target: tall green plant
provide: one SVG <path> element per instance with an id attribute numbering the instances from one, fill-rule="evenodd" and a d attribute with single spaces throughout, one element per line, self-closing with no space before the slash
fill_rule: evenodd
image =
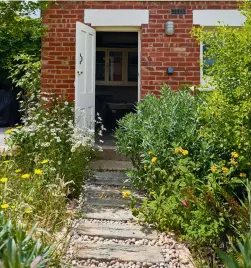
<path id="1" fill-rule="evenodd" d="M 46 263 L 50 262 L 50 257 L 52 253 L 52 246 L 48 246 L 43 244 L 39 238 L 34 239 L 35 232 L 37 231 L 37 225 L 34 225 L 32 229 L 28 232 L 27 225 L 20 223 L 22 222 L 16 223 L 10 219 L 6 220 L 3 212 L 0 213 L 0 268 L 14 268 L 12 267 L 20 268 L 41 268 L 46 267 Z"/>
<path id="2" fill-rule="evenodd" d="M 41 43 L 42 37 L 46 30 L 46 29 L 42 23 L 42 18 L 35 18 L 34 15 L 37 11 L 46 9 L 50 3 L 50 1 L 26 1 L 0 1 L 0 68 L 0 72 L 3 79 L 11 76 L 10 82 L 16 86 L 20 87 L 20 83 L 17 85 L 15 81 L 12 80 L 13 76 L 13 69 L 15 71 L 19 64 L 25 64 L 28 57 L 30 62 L 36 63 L 40 61 L 41 55 Z M 19 72 L 18 77 L 19 78 L 26 73 Z M 16 62 L 17 58 L 19 62 Z M 9 83 L 6 80 L 5 83 Z"/>
<path id="3" fill-rule="evenodd" d="M 169 157 L 171 148 L 182 146 L 187 149 L 190 149 L 191 154 L 195 153 L 199 138 L 196 134 L 198 127 L 198 110 L 197 108 L 200 102 L 200 96 L 193 97 L 190 92 L 184 89 L 177 92 L 173 91 L 165 85 L 163 87 L 159 98 L 153 95 L 149 95 L 136 106 L 137 113 L 126 115 L 119 123 L 119 127 L 116 131 L 115 136 L 117 140 L 117 149 L 122 153 L 128 156 L 133 160 L 134 164 L 138 167 L 142 166 L 142 159 L 145 157 L 150 157 L 148 152 L 151 152 L 158 157 L 160 163 L 164 166 L 171 166 L 170 159 Z"/>
<path id="4" fill-rule="evenodd" d="M 213 158 L 226 158 L 231 151 L 236 150 L 246 159 L 246 168 L 250 170 L 251 138 L 250 140 L 251 118 L 251 60 L 250 56 L 251 50 L 251 17 L 250 4 L 246 3 L 241 6 L 242 14 L 247 18 L 242 28 L 234 28 L 226 26 L 219 26 L 210 31 L 205 31 L 204 28 L 194 28 L 192 34 L 196 37 L 198 42 L 206 43 L 208 48 L 204 58 L 214 59 L 214 63 L 206 69 L 210 79 L 206 86 L 214 89 L 213 91 L 206 94 L 205 101 L 201 109 L 200 116 L 201 125 L 200 134 L 211 146 Z"/>

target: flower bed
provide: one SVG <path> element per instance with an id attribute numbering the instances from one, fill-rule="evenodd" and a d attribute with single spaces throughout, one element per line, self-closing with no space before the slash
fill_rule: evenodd
<path id="1" fill-rule="evenodd" d="M 13 233 L 18 232 L 18 224 L 24 225 L 27 231 L 31 230 L 36 224 L 40 228 L 32 232 L 32 236 L 34 247 L 30 247 L 31 253 L 40 238 L 43 246 L 40 252 L 48 246 L 57 243 L 63 244 L 66 241 L 58 241 L 58 232 L 63 228 L 70 227 L 70 223 L 71 215 L 67 209 L 69 201 L 74 198 L 78 198 L 81 192 L 84 179 L 89 173 L 89 163 L 94 154 L 93 142 L 94 138 L 94 131 L 87 129 L 83 130 L 76 127 L 73 120 L 74 109 L 72 104 L 62 100 L 53 98 L 49 100 L 50 105 L 45 105 L 42 100 L 30 103 L 30 108 L 26 114 L 23 126 L 18 126 L 6 131 L 6 143 L 9 145 L 10 153 L 0 155 L 0 208 L 3 218 L 2 229 L 9 218 L 14 226 Z M 59 257 L 62 252 L 58 251 L 58 247 L 53 246 L 47 255 L 51 264 L 56 266 L 59 262 Z M 35 260 L 40 251 L 36 251 L 30 259 L 30 263 Z M 10 258 L 4 255 L 4 250 L 0 251 L 0 258 Z M 24 264 L 27 259 L 24 258 L 22 267 L 27 267 Z M 39 262 L 43 268 L 43 259 Z M 25 248 L 20 248 L 18 251 L 22 252 Z M 13 240 L 13 244 L 19 241 Z M 13 250 L 14 245 L 10 248 Z"/>

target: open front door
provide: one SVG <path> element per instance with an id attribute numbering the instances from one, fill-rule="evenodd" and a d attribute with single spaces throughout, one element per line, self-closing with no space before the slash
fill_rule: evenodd
<path id="1" fill-rule="evenodd" d="M 75 116 L 76 122 L 78 127 L 82 128 L 86 127 L 90 128 L 94 128 L 94 123 L 93 123 L 95 116 L 94 117 L 95 109 L 95 71 L 96 37 L 96 31 L 92 28 L 82 23 L 78 22 L 76 24 L 76 39 L 75 76 Z"/>

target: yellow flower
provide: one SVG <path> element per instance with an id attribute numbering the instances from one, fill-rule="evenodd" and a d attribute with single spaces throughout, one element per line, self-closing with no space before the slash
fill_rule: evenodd
<path id="1" fill-rule="evenodd" d="M 153 157 L 151 161 L 153 163 L 155 163 L 157 161 L 157 157 Z"/>
<path id="2" fill-rule="evenodd" d="M 178 153 L 183 151 L 184 150 L 180 147 L 174 149 L 175 153 Z"/>
<path id="3" fill-rule="evenodd" d="M 1 207 L 2 209 L 6 209 L 10 206 L 9 205 L 5 203 L 6 204 L 2 204 Z"/>
<path id="4" fill-rule="evenodd" d="M 228 168 L 224 167 L 222 169 L 223 173 L 226 173 L 230 170 Z"/>
<path id="5" fill-rule="evenodd" d="M 149 156 L 150 156 L 154 153 L 150 151 L 148 152 Z"/>
<path id="6" fill-rule="evenodd" d="M 230 165 L 234 165 L 233 166 L 238 164 L 238 162 L 233 159 L 231 159 L 230 163 L 232 164 Z"/>
<path id="7" fill-rule="evenodd" d="M 27 208 L 25 211 L 25 213 L 30 214 L 32 212 L 30 208 Z"/>
<path id="8" fill-rule="evenodd" d="M 6 177 L 2 177 L 0 180 L 2 183 L 3 183 L 7 182 L 7 178 Z"/>
<path id="9" fill-rule="evenodd" d="M 214 173 L 215 173 L 217 169 L 216 166 L 212 166 L 210 169 L 211 172 Z"/>
<path id="10" fill-rule="evenodd" d="M 182 150 L 182 154 L 184 155 L 188 155 L 189 151 L 188 153 L 188 150 Z"/>
<path id="11" fill-rule="evenodd" d="M 41 163 L 41 164 L 45 164 L 49 162 L 49 160 L 45 159 L 46 160 L 42 160 Z"/>
<path id="12" fill-rule="evenodd" d="M 21 126 L 17 126 L 16 129 L 21 129 L 23 127 Z"/>
<path id="13" fill-rule="evenodd" d="M 30 178 L 30 174 L 26 173 L 27 174 L 23 174 L 21 177 L 22 179 L 26 179 Z"/>
<path id="14" fill-rule="evenodd" d="M 34 173 L 38 175 L 40 175 L 44 172 L 40 169 L 34 169 Z"/>
<path id="15" fill-rule="evenodd" d="M 2 162 L 2 163 L 6 164 L 10 162 L 10 160 L 6 160 Z"/>
<path id="16" fill-rule="evenodd" d="M 246 174 L 244 173 L 240 173 L 240 177 L 246 177 Z"/>
<path id="17" fill-rule="evenodd" d="M 15 173 L 19 173 L 23 171 L 21 169 L 17 169 L 16 168 Z"/>
<path id="18" fill-rule="evenodd" d="M 124 198 L 127 198 L 131 196 L 131 192 L 129 191 L 124 191 L 122 194 L 123 199 Z"/>
<path id="19" fill-rule="evenodd" d="M 5 134 L 11 134 L 13 132 L 13 128 L 11 129 L 9 129 L 5 131 Z"/>
<path id="20" fill-rule="evenodd" d="M 236 158 L 240 157 L 239 156 L 237 152 L 231 152 L 231 157 Z"/>

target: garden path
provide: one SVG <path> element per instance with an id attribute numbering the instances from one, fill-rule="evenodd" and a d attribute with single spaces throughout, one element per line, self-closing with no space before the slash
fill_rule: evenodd
<path id="1" fill-rule="evenodd" d="M 145 267 L 155 267 L 164 268 L 183 267 L 189 268 L 194 267 L 191 261 L 191 256 L 189 250 L 182 244 L 178 242 L 173 234 L 160 233 L 149 226 L 145 225 L 140 225 L 137 220 L 132 214 L 128 207 L 129 200 L 123 199 L 122 195 L 124 188 L 129 189 L 134 192 L 126 175 L 125 170 L 131 167 L 131 163 L 115 152 L 113 148 L 105 148 L 102 154 L 102 159 L 93 163 L 94 175 L 88 181 L 86 185 L 85 194 L 84 218 L 77 220 L 71 233 L 70 245 L 66 256 L 72 259 L 72 266 L 80 268 L 97 267 L 132 267 L 136 268 Z M 142 199 L 143 195 L 135 192 L 135 195 L 139 201 Z"/>

